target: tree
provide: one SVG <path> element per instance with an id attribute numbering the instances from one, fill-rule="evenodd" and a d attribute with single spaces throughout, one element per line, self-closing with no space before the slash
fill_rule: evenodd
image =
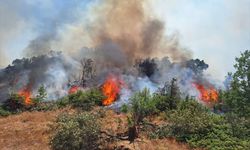
<path id="1" fill-rule="evenodd" d="M 229 109 L 238 114 L 241 116 L 246 116 L 250 117 L 250 51 L 248 50 L 244 51 L 246 52 L 241 53 L 241 56 L 235 59 L 236 60 L 236 64 L 234 66 L 236 70 L 234 74 L 232 74 L 232 79 L 231 86 L 229 90 L 225 95 L 225 101 L 229 108 Z"/>
<path id="2" fill-rule="evenodd" d="M 129 136 L 129 140 L 132 141 L 137 137 L 138 137 L 140 125 L 141 122 L 143 122 L 143 119 L 148 116 L 157 112 L 155 102 L 151 95 L 149 90 L 145 88 L 144 90 L 134 94 L 131 98 L 131 118 L 128 118 L 129 122 L 129 130 L 128 132 Z"/>
<path id="3" fill-rule="evenodd" d="M 40 88 L 38 90 L 38 94 L 35 99 L 37 102 L 40 102 L 46 99 L 47 97 L 47 93 L 45 88 L 43 84 L 41 87 L 40 85 Z"/>

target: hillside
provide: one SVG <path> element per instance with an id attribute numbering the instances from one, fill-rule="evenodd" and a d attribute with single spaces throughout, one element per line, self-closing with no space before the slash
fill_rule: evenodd
<path id="1" fill-rule="evenodd" d="M 72 109 L 67 109 L 63 109 L 54 111 L 42 112 L 24 112 L 20 114 L 0 118 L 0 129 L 1 127 L 0 136 L 0 146 L 2 150 L 16 150 L 14 149 L 23 150 L 28 150 L 32 149 L 41 150 L 50 150 L 49 142 L 50 136 L 53 131 L 49 129 L 53 123 L 58 115 L 65 112 L 69 112 L 73 113 L 75 111 Z M 172 139 L 160 139 L 150 140 L 142 136 L 138 139 L 132 144 L 129 143 L 129 141 L 118 141 L 109 143 L 105 143 L 104 149 L 114 149 L 116 148 L 127 149 L 156 150 L 167 150 L 165 149 L 173 150 L 177 150 L 181 149 L 184 150 L 189 148 L 186 144 L 179 143 Z M 124 129 L 126 122 L 126 116 L 122 114 L 118 114 L 112 110 L 104 110 L 105 116 L 101 121 L 102 126 L 103 130 L 107 131 L 111 133 L 122 131 Z M 121 128 L 117 127 L 121 125 Z M 121 120 L 120 122 L 117 120 Z"/>

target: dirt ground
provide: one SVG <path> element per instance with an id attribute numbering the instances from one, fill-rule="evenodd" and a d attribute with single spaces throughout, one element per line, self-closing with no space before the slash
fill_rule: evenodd
<path id="1" fill-rule="evenodd" d="M 71 110 L 56 110 L 58 111 L 38 112 L 26 112 L 19 114 L 6 117 L 0 118 L 0 150 L 50 150 L 49 141 L 52 131 L 50 130 L 50 126 L 59 114 L 70 111 Z M 116 141 L 111 143 L 107 142 L 105 148 L 108 149 L 121 148 L 119 149 L 144 150 L 186 150 L 190 148 L 185 144 L 179 143 L 172 139 L 163 139 L 151 140 L 141 137 L 133 143 L 129 143 L 129 141 Z M 126 115 L 122 114 L 118 114 L 111 110 L 106 110 L 103 118 L 101 119 L 102 129 L 112 134 L 118 134 L 115 132 L 125 132 L 127 124 Z"/>

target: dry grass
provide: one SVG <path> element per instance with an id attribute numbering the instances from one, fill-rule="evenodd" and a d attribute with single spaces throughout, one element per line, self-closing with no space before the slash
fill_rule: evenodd
<path id="1" fill-rule="evenodd" d="M 0 149 L 3 150 L 49 150 L 49 138 L 52 132 L 49 127 L 55 120 L 58 115 L 64 112 L 74 112 L 74 110 L 66 108 L 68 109 L 45 112 L 25 112 L 20 114 L 9 116 L 4 118 L 0 118 Z M 189 149 L 187 145 L 177 142 L 173 139 L 162 139 L 150 140 L 145 137 L 146 136 L 142 136 L 133 143 L 129 143 L 129 141 L 120 140 L 114 141 L 106 141 L 103 148 L 108 149 L 121 148 L 119 149 L 144 150 L 185 150 Z M 102 130 L 107 132 L 113 135 L 126 132 L 127 128 L 127 118 L 125 114 L 118 114 L 111 110 L 105 110 L 104 112 L 105 114 L 103 118 L 101 118 Z M 93 111 L 97 112 L 99 110 L 95 108 Z"/>

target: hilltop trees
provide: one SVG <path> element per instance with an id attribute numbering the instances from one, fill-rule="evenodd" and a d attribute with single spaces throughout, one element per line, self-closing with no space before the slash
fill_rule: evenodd
<path id="1" fill-rule="evenodd" d="M 229 110 L 230 111 L 234 112 L 239 115 L 241 116 L 250 117 L 250 51 L 248 50 L 244 51 L 246 52 L 241 53 L 241 56 L 237 58 L 236 59 L 236 63 L 234 66 L 236 70 L 237 71 L 233 74 L 232 75 L 232 80 L 231 85 L 229 89 L 224 95 L 225 102 Z"/>

